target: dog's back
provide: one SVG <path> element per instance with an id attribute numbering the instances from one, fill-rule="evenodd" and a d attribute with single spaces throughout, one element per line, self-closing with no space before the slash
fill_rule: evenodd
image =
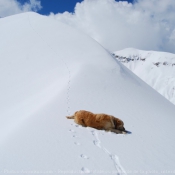
<path id="1" fill-rule="evenodd" d="M 91 112 L 83 110 L 79 110 L 81 111 L 77 111 L 74 115 L 75 122 L 78 124 L 81 124 L 82 126 L 91 127 L 98 129 L 106 129 L 110 127 L 111 127 L 112 123 L 111 125 L 111 117 L 109 115 L 103 114 L 95 114 Z"/>

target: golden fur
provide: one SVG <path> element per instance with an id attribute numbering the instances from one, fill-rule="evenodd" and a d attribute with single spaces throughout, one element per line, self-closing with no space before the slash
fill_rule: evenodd
<path id="1" fill-rule="evenodd" d="M 81 110 L 76 112 L 71 116 L 67 116 L 68 119 L 74 119 L 75 123 L 76 123 L 85 127 L 90 127 L 95 128 L 100 130 L 104 130 L 114 132 L 118 134 L 119 133 L 126 133 L 125 130 L 123 121 L 119 119 L 114 117 L 115 116 L 104 114 L 95 114 L 91 112 L 83 110 Z"/>

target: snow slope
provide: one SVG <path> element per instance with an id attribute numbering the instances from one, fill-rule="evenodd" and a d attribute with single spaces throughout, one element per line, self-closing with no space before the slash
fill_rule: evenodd
<path id="1" fill-rule="evenodd" d="M 128 68 L 144 81 L 156 90 L 167 99 L 174 104 L 175 104 L 175 54 L 168 53 L 164 52 L 148 51 L 146 51 L 130 48 L 114 52 L 114 54 L 119 61 L 121 62 Z"/>
<path id="2" fill-rule="evenodd" d="M 125 174 L 154 174 L 155 170 L 159 174 L 164 174 L 164 171 L 170 171 L 173 175 L 175 158 L 174 152 L 175 142 L 175 130 L 174 126 L 175 118 L 175 107 L 169 101 L 165 99 L 116 60 L 103 48 L 99 44 L 89 37 L 70 27 L 46 17 L 31 12 L 0 19 L 0 57 L 0 75 L 0 104 L 1 108 L 0 113 L 0 174 L 76 174 L 85 173 L 97 175 L 98 174 L 114 174 L 118 175 Z M 132 133 L 125 135 L 120 135 L 96 130 L 92 128 L 85 128 L 77 125 L 71 120 L 66 119 L 65 116 L 72 114 L 81 109 L 89 110 L 95 113 L 108 113 L 120 118 L 124 121 L 126 129 Z"/>

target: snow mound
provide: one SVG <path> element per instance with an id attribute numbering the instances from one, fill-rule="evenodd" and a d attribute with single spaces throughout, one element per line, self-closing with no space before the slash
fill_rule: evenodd
<path id="1" fill-rule="evenodd" d="M 0 113 L 0 174 L 10 173 L 23 174 L 73 174 L 87 173 L 96 175 L 100 173 L 107 174 L 130 174 L 150 172 L 156 170 L 159 174 L 166 170 L 173 171 L 175 159 L 174 151 L 175 143 L 174 139 L 175 135 L 174 122 L 175 107 L 116 60 L 103 48 L 91 38 L 68 26 L 46 17 L 31 12 L 0 19 L 0 49 L 1 60 L 0 69 L 0 80 L 1 84 L 0 89 L 0 104 L 1 108 Z M 132 134 L 124 135 L 117 135 L 109 132 L 99 131 L 92 128 L 85 128 L 77 125 L 71 120 L 67 120 L 65 116 L 69 115 L 80 109 L 90 110 L 95 113 L 106 113 L 111 114 L 123 120 L 126 128 Z"/>

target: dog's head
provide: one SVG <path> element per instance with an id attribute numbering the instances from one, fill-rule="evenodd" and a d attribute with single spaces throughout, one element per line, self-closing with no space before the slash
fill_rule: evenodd
<path id="1" fill-rule="evenodd" d="M 117 118 L 113 118 L 115 127 L 115 129 L 122 131 L 126 131 L 125 130 L 123 121 Z"/>

